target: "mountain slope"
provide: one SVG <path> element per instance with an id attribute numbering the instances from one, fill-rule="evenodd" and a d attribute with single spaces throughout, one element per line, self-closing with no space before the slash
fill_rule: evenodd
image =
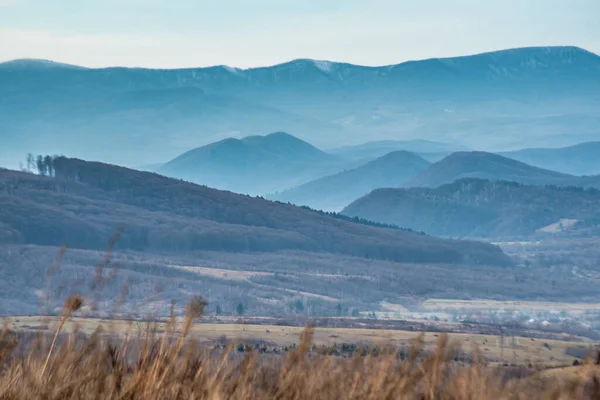
<path id="1" fill-rule="evenodd" d="M 87 68 L 74 65 L 56 62 L 48 60 L 40 59 L 19 59 L 0 63 L 0 69 L 11 71 L 15 71 L 29 69 L 85 69 Z"/>
<path id="2" fill-rule="evenodd" d="M 307 143 L 285 133 L 277 132 L 266 136 L 253 136 L 242 139 L 227 139 L 186 152 L 158 169 L 161 174 L 182 179 L 220 189 L 249 194 L 264 194 L 288 188 L 342 168 L 345 162 L 327 154 Z"/>
<path id="3" fill-rule="evenodd" d="M 590 223 L 598 228 L 600 220 L 600 191 L 596 189 L 546 187 L 522 185 L 514 182 L 494 182 L 478 179 L 464 179 L 435 188 L 385 189 L 376 190 L 351 204 L 343 210 L 343 214 L 401 226 L 423 231 L 434 235 L 454 237 L 474 237 L 500 240 L 525 239 L 541 233 L 566 230 L 568 234 L 587 236 Z M 545 229 L 554 225 L 558 228 L 553 230 Z"/>
<path id="4" fill-rule="evenodd" d="M 589 175 L 600 174 L 600 141 L 582 143 L 572 146 L 560 148 L 533 148 L 501 153 L 501 155 L 539 167 L 558 171 L 575 175 Z"/>
<path id="5" fill-rule="evenodd" d="M 306 205 L 312 208 L 333 211 L 339 211 L 351 202 L 375 189 L 385 187 L 399 187 L 411 178 L 428 167 L 431 164 L 415 154 L 404 151 L 395 151 L 359 167 L 324 177 L 270 197 L 273 199 L 300 205 Z"/>
<path id="6" fill-rule="evenodd" d="M 375 141 L 369 142 L 359 145 L 336 148 L 328 150 L 328 152 L 350 160 L 368 160 L 378 158 L 394 151 L 406 151 L 419 154 L 423 153 L 427 154 L 432 153 L 449 153 L 468 150 L 463 146 L 447 143 L 435 142 L 427 140 L 385 140 L 381 141 Z"/>
<path id="7" fill-rule="evenodd" d="M 484 152 L 456 152 L 434 164 L 408 182 L 405 187 L 436 187 L 466 178 L 478 178 L 492 180 L 512 181 L 521 183 L 537 185 L 582 186 L 586 187 L 600 185 L 600 177 L 578 177 L 536 167 L 496 154 Z"/>
<path id="8" fill-rule="evenodd" d="M 361 142 L 367 134 L 371 140 L 422 139 L 464 144 L 469 147 L 495 151 L 534 146 L 542 140 L 549 146 L 562 146 L 597 138 L 600 121 L 597 111 L 600 105 L 600 56 L 575 47 L 540 47 L 508 50 L 463 57 L 423 60 L 382 67 L 369 67 L 310 60 L 297 60 L 276 66 L 243 70 L 223 66 L 172 70 L 130 68 L 77 68 L 40 61 L 29 60 L 0 64 L 0 127 L 3 133 L 2 146 L 13 150 L 1 154 L 0 165 L 16 164 L 28 152 L 51 152 L 105 160 L 126 165 L 150 164 L 174 157 L 189 149 L 233 136 L 239 137 L 261 132 L 286 131 L 321 147 L 338 147 Z"/>
<path id="9" fill-rule="evenodd" d="M 234 252 L 268 252 L 293 249 L 342 254 L 398 261 L 423 262 L 473 262 L 503 264 L 510 262 L 499 248 L 484 243 L 443 240 L 404 230 L 382 228 L 351 222 L 341 217 L 327 216 L 314 211 L 199 186 L 153 174 L 99 163 L 91 163 L 73 159 L 59 158 L 53 163 L 57 178 L 49 178 L 5 170 L 0 171 L 0 239 L 2 243 L 23 243 L 58 246 L 66 244 L 71 247 L 89 249 L 102 249 L 117 226 L 124 223 L 125 229 L 118 243 L 120 248 L 153 252 L 189 252 L 195 250 L 214 250 Z"/>
<path id="10" fill-rule="evenodd" d="M 327 161 L 333 159 L 328 154 L 318 149 L 312 145 L 289 134 L 282 132 L 276 132 L 265 136 L 261 136 L 257 135 L 244 138 L 243 141 L 251 145 L 255 146 L 272 153 L 280 157 L 286 158 L 290 161 L 316 162 Z"/>

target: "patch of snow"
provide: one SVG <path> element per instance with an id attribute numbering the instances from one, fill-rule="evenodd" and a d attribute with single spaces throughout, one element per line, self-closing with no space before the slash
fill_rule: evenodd
<path id="1" fill-rule="evenodd" d="M 223 65 L 222 68 L 228 72 L 232 74 L 240 76 L 244 76 L 244 72 L 243 70 L 238 68 L 232 67 L 225 65 Z"/>
<path id="2" fill-rule="evenodd" d="M 15 67 L 20 68 L 37 68 L 41 69 L 52 68 L 58 68 L 81 69 L 87 69 L 84 67 L 74 65 L 56 62 L 50 60 L 42 59 L 17 59 L 0 63 L 0 67 L 5 68 L 11 68 Z"/>
<path id="3" fill-rule="evenodd" d="M 331 72 L 333 63 L 329 61 L 312 60 L 313 64 L 319 69 L 324 72 L 329 73 Z"/>
<path id="4" fill-rule="evenodd" d="M 573 227 L 580 220 L 563 218 L 555 223 L 548 225 L 538 229 L 538 232 L 551 233 L 557 233 L 566 231 Z"/>

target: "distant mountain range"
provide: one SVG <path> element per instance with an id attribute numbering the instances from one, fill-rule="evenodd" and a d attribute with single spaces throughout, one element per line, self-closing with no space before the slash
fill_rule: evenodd
<path id="1" fill-rule="evenodd" d="M 128 165 L 143 165 L 166 161 L 191 149 L 230 137 L 242 137 L 267 132 L 285 131 L 323 148 L 341 147 L 369 140 L 402 140 L 419 139 L 459 144 L 475 149 L 497 151 L 544 145 L 550 147 L 564 146 L 597 139 L 600 120 L 600 56 L 575 47 L 536 47 L 508 50 L 463 57 L 417 61 L 382 67 L 370 67 L 310 60 L 297 60 L 276 66 L 243 70 L 223 66 L 172 70 L 129 68 L 92 69 L 37 60 L 21 60 L 0 64 L 0 122 L 1 140 L 0 165 L 17 165 L 27 152 L 64 154 Z"/>
<path id="2" fill-rule="evenodd" d="M 540 185 L 574 186 L 587 187 L 593 186 L 600 187 L 600 176 L 579 177 L 531 166 L 522 162 L 496 154 L 477 151 L 472 152 L 456 152 L 433 164 L 428 168 L 414 177 L 404 185 L 408 187 L 436 187 L 466 178 L 478 178 L 490 180 L 512 181 L 525 184 Z"/>
<path id="3" fill-rule="evenodd" d="M 501 153 L 500 154 L 510 158 L 524 162 L 531 165 L 574 175 L 595 175 L 600 174 L 600 140 L 593 142 L 588 142 L 561 148 L 533 148 Z"/>
<path id="4" fill-rule="evenodd" d="M 426 141 L 403 141 L 371 142 L 349 148 L 333 150 L 327 153 L 302 140 L 283 132 L 277 132 L 263 136 L 252 136 L 241 139 L 230 138 L 188 151 L 165 164 L 149 165 L 138 169 L 154 171 L 169 176 L 215 188 L 246 194 L 266 196 L 271 199 L 331 211 L 339 211 L 351 202 L 377 188 L 394 187 L 435 187 L 466 178 L 476 178 L 518 182 L 523 184 L 592 187 L 600 187 L 600 175 L 578 176 L 538 167 L 517 160 L 526 159 L 534 164 L 583 172 L 593 172 L 600 163 L 600 147 L 597 142 L 584 143 L 566 148 L 528 149 L 500 154 L 477 151 L 460 151 L 448 153 L 454 146 L 445 143 Z M 372 158 L 382 152 L 387 152 L 383 156 Z M 407 151 L 423 151 L 418 154 Z M 407 150 L 393 150 L 403 147 Z"/>
<path id="5" fill-rule="evenodd" d="M 241 139 L 230 138 L 186 152 L 157 169 L 159 173 L 219 189 L 254 195 L 270 193 L 298 185 L 339 170 L 350 163 L 328 154 L 293 136 L 282 132 L 278 132 L 263 136 L 252 136 Z"/>
<path id="6" fill-rule="evenodd" d="M 494 182 L 478 179 L 464 179 L 435 188 L 386 189 L 376 190 L 352 203 L 343 210 L 343 214 L 396 225 L 426 232 L 433 235 L 463 238 L 480 238 L 506 240 L 540 237 L 557 234 L 588 236 L 600 234 L 600 190 L 592 189 L 547 187 L 523 185 L 512 182 Z"/>
<path id="7" fill-rule="evenodd" d="M 316 209 L 332 211 L 339 211 L 354 200 L 378 188 L 387 187 L 399 187 L 423 170 L 430 166 L 430 163 L 417 155 L 406 151 L 394 151 L 354 169 L 350 169 L 336 174 L 327 176 L 269 197 L 281 201 L 301 205 L 306 205 Z"/>
<path id="8" fill-rule="evenodd" d="M 48 177 L 0 169 L 0 243 L 18 243 L 69 247 L 83 249 L 103 249 L 119 225 L 124 225 L 124 230 L 118 241 L 118 248 L 149 252 L 188 253 L 197 250 L 214 250 L 226 252 L 274 252 L 284 250 L 299 250 L 337 254 L 384 260 L 423 263 L 474 263 L 504 265 L 512 263 L 498 247 L 483 243 L 440 239 L 410 231 L 380 227 L 365 221 L 353 221 L 338 215 L 328 215 L 311 210 L 191 184 L 150 173 L 131 170 L 106 164 L 85 162 L 77 159 L 57 158 L 52 167 L 56 177 Z"/>
<path id="9" fill-rule="evenodd" d="M 211 187 L 240 193 L 266 196 L 271 199 L 337 212 L 354 200 L 377 188 L 392 187 L 435 187 L 465 178 L 511 181 L 528 184 L 591 187 L 600 187 L 600 175 L 578 176 L 538 167 L 519 161 L 514 158 L 528 159 L 535 163 L 581 171 L 593 171 L 600 161 L 600 148 L 595 141 L 565 148 L 547 149 L 528 149 L 500 154 L 477 151 L 459 151 L 448 154 L 454 146 L 444 143 L 427 141 L 395 142 L 371 142 L 345 149 L 331 150 L 327 153 L 287 133 L 278 132 L 263 136 L 252 136 L 241 139 L 230 138 L 188 151 L 165 164 L 143 167 L 138 169 L 155 171 L 162 174 Z M 404 150 L 392 150 L 401 147 L 414 151 L 443 151 L 414 153 Z M 373 159 L 374 155 L 388 151 L 385 155 Z"/>

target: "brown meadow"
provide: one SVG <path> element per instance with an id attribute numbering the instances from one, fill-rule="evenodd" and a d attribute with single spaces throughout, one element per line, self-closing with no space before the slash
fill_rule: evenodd
<path id="1" fill-rule="evenodd" d="M 312 343 L 313 327 L 308 325 L 303 332 L 298 346 L 283 355 L 262 354 L 248 346 L 242 351 L 232 343 L 219 350 L 198 343 L 190 333 L 195 320 L 202 316 L 206 302 L 201 298 L 194 299 L 187 307 L 185 319 L 179 322 L 173 314 L 165 329 L 158 331 L 156 323 L 150 322 L 118 339 L 100 326 L 92 335 L 86 336 L 76 332 L 62 333 L 65 323 L 82 305 L 82 299 L 74 295 L 65 302 L 60 324 L 52 336 L 42 333 L 22 344 L 6 325 L 0 339 L 0 399 L 358 399 L 600 399 L 600 370 L 595 359 L 589 358 L 583 365 L 552 373 L 489 367 L 476 347 L 468 361 L 457 361 L 459 346 L 446 335 L 440 335 L 435 351 L 422 352 L 422 338 L 416 341 L 403 359 L 391 348 L 359 353 L 352 357 L 336 357 L 313 351 Z"/>

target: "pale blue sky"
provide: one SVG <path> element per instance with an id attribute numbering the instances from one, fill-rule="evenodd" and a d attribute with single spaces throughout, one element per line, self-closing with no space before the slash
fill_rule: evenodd
<path id="1" fill-rule="evenodd" d="M 368 65 L 392 64 L 412 59 L 462 55 L 513 47 L 544 45 L 576 45 L 600 54 L 600 0 L 294 0 L 102 0 L 0 0 L 0 61 L 18 58 L 42 58 L 94 67 L 114 65 L 175 68 L 224 64 L 240 67 L 269 65 L 297 58 L 314 58 Z"/>

